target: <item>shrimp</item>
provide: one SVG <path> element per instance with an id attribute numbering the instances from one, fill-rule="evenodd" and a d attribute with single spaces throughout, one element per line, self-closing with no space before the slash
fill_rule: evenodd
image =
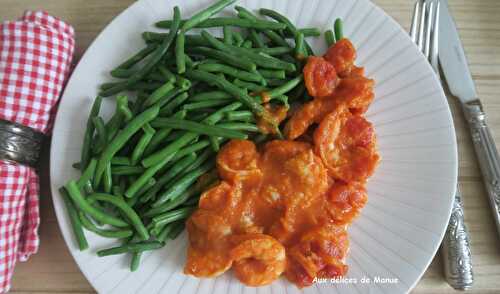
<path id="1" fill-rule="evenodd" d="M 325 117 L 314 133 L 315 151 L 321 158 L 332 176 L 337 179 L 340 179 L 346 182 L 355 181 L 363 182 L 373 173 L 379 161 L 379 157 L 376 151 L 376 140 L 372 124 L 367 121 L 361 116 L 351 114 L 346 107 L 339 107 L 333 112 Z"/>
<path id="2" fill-rule="evenodd" d="M 259 155 L 253 142 L 246 140 L 232 140 L 224 146 L 219 152 L 217 156 L 217 162 L 218 170 L 222 179 L 233 183 L 239 179 L 247 179 L 251 178 L 257 180 L 261 177 L 262 173 L 258 167 L 258 157 Z"/>
<path id="3" fill-rule="evenodd" d="M 314 277 L 318 277 L 331 278 L 343 275 L 347 272 L 347 265 L 344 264 L 344 260 L 347 254 L 349 243 L 345 226 L 338 226 L 328 223 L 326 223 L 311 230 L 302 235 L 299 242 L 287 251 L 288 257 L 287 268 L 285 274 L 287 278 L 295 283 L 300 287 L 312 285 Z"/>
<path id="4" fill-rule="evenodd" d="M 186 222 L 186 226 L 189 233 L 189 243 L 188 254 L 186 264 L 184 269 L 184 273 L 193 275 L 197 277 L 215 277 L 227 271 L 232 266 L 232 260 L 228 254 L 229 244 L 227 236 L 231 233 L 231 228 L 223 218 L 210 211 L 202 209 L 198 209 Z"/>
<path id="5" fill-rule="evenodd" d="M 236 277 L 242 282 L 250 286 L 260 286 L 270 284 L 280 276 L 284 272 L 286 264 L 286 256 L 284 246 L 274 238 L 268 235 L 255 233 L 234 236 L 233 240 L 237 245 L 230 251 L 230 255 L 233 261 L 233 267 Z"/>

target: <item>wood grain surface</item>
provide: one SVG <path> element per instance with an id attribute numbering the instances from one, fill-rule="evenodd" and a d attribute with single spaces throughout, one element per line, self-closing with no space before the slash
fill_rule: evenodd
<path id="1" fill-rule="evenodd" d="M 458 104 L 453 97 L 449 97 L 458 137 L 460 166 L 459 179 L 463 194 L 466 220 L 471 236 L 475 283 L 473 287 L 468 293 L 500 293 L 500 241 L 495 228 L 468 131 Z M 479 95 L 483 102 L 496 141 L 500 147 L 500 46 L 500 0 L 448 0 L 459 29 Z M 41 213 L 42 221 L 40 229 L 41 241 L 40 251 L 27 262 L 18 264 L 14 273 L 12 293 L 94 293 L 93 289 L 79 270 L 71 256 L 62 238 L 53 209 L 49 184 L 49 147 L 47 142 L 43 155 L 41 172 Z M 131 4 L 133 0 L 0 0 L 0 20 L 14 19 L 19 17 L 25 9 L 45 9 L 50 13 L 63 19 L 74 26 L 76 30 L 76 62 L 101 30 L 119 13 Z M 412 293 L 456 293 L 444 280 L 440 255 L 438 254 Z M 413 0 L 374 0 L 377 4 L 398 21 L 404 28 L 408 29 L 413 5 Z"/>

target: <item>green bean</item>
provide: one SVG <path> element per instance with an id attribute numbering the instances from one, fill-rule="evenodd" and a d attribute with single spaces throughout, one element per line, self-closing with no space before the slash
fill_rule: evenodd
<path id="1" fill-rule="evenodd" d="M 132 83 L 129 84 L 128 81 L 124 81 L 124 82 L 115 83 L 114 85 L 110 87 L 105 89 L 101 89 L 100 95 L 104 97 L 108 97 L 123 91 L 130 87 L 131 86 L 135 85 Z"/>
<path id="2" fill-rule="evenodd" d="M 294 88 L 300 83 L 302 82 L 303 78 L 302 74 L 284 84 L 283 85 L 266 92 L 262 95 L 254 97 L 260 101 L 264 101 L 263 100 L 262 96 L 266 95 L 266 100 L 268 99 L 272 99 L 282 95 L 290 91 Z"/>
<path id="3" fill-rule="evenodd" d="M 204 151 L 199 154 L 194 162 L 193 162 L 183 170 L 183 173 L 178 175 L 178 177 L 171 181 L 175 183 L 179 180 L 178 178 L 181 178 L 191 171 L 198 168 L 210 158 L 213 157 L 214 153 L 211 149 L 207 148 Z M 219 143 L 223 142 L 223 139 L 219 138 L 217 138 L 217 139 Z"/>
<path id="4" fill-rule="evenodd" d="M 176 85 L 182 89 L 187 90 L 191 88 L 192 84 L 189 80 L 181 76 L 177 75 L 176 76 Z"/>
<path id="5" fill-rule="evenodd" d="M 176 199 L 172 201 L 167 201 L 161 205 L 150 209 L 144 213 L 145 218 L 146 217 L 152 217 L 161 214 L 177 207 L 183 204 L 191 197 L 201 192 L 199 188 L 195 185 L 189 187 L 181 196 Z"/>
<path id="6" fill-rule="evenodd" d="M 140 174 L 144 172 L 144 168 L 139 166 L 115 166 L 111 168 L 111 173 L 114 175 L 135 175 Z"/>
<path id="7" fill-rule="evenodd" d="M 86 229 L 99 235 L 106 238 L 119 238 L 117 239 L 125 238 L 129 237 L 133 235 L 133 231 L 129 229 L 109 230 L 99 228 L 95 225 L 88 218 L 84 213 L 80 212 L 79 213 L 79 218 L 83 226 Z"/>
<path id="8" fill-rule="evenodd" d="M 67 192 L 65 188 L 61 187 L 59 190 L 65 204 L 68 215 L 73 229 L 73 233 L 77 242 L 80 251 L 86 250 L 89 246 L 82 228 L 82 224 L 78 216 L 78 212 Z"/>
<path id="9" fill-rule="evenodd" d="M 110 193 L 111 192 L 112 184 L 111 165 L 111 163 L 109 162 L 106 167 L 105 172 L 103 176 L 104 185 L 104 190 L 106 193 Z"/>
<path id="10" fill-rule="evenodd" d="M 228 26 L 223 26 L 223 39 L 225 44 L 232 45 L 233 38 L 232 35 L 232 31 L 230 27 Z"/>
<path id="11" fill-rule="evenodd" d="M 228 99 L 232 98 L 232 96 L 226 92 L 222 91 L 211 91 L 207 92 L 202 92 L 197 94 L 190 97 L 189 101 L 197 102 L 206 101 Z"/>
<path id="12" fill-rule="evenodd" d="M 254 124 L 246 123 L 241 123 L 229 122 L 227 123 L 222 123 L 215 125 L 217 126 L 225 129 L 232 130 L 244 131 L 253 132 L 259 132 L 259 128 Z"/>
<path id="13" fill-rule="evenodd" d="M 185 156 L 189 154 L 200 150 L 208 146 L 209 144 L 210 143 L 206 140 L 200 140 L 200 141 L 182 149 L 178 152 L 175 155 L 172 160 L 175 161 L 176 161 Z"/>
<path id="14" fill-rule="evenodd" d="M 236 31 L 233 31 L 233 38 L 235 42 L 234 41 L 234 46 L 239 47 L 244 43 L 244 39 L 240 32 Z"/>
<path id="15" fill-rule="evenodd" d="M 255 92 L 262 92 L 268 90 L 268 88 L 264 87 L 265 86 L 255 84 L 250 82 L 242 81 L 238 79 L 234 79 L 236 80 L 233 80 L 233 84 L 241 88 L 244 88 L 250 91 Z"/>
<path id="16" fill-rule="evenodd" d="M 270 56 L 265 56 L 261 54 L 255 52 L 251 49 L 243 48 L 231 45 L 227 45 L 207 33 L 203 34 L 203 31 L 202 34 L 211 45 L 213 48 L 230 53 L 239 55 L 243 57 L 247 58 L 256 64 L 260 66 L 265 68 L 278 69 L 282 69 L 292 72 L 296 70 L 295 65 Z"/>
<path id="17" fill-rule="evenodd" d="M 272 18 L 281 23 L 284 23 L 287 27 L 285 30 L 286 34 L 287 33 L 295 38 L 296 38 L 298 33 L 301 33 L 297 29 L 291 22 L 289 19 L 284 16 L 273 10 L 262 8 L 259 11 L 261 15 L 264 15 Z M 314 53 L 312 49 L 306 41 L 304 41 L 304 46 L 308 55 L 314 55 Z"/>
<path id="18" fill-rule="evenodd" d="M 109 215 L 102 211 L 91 206 L 89 202 L 82 196 L 75 181 L 71 179 L 65 186 L 66 189 L 69 195 L 77 207 L 82 211 L 88 214 L 98 221 L 118 227 L 127 227 L 128 223 L 118 218 Z"/>
<path id="19" fill-rule="evenodd" d="M 125 214 L 135 229 L 138 235 L 141 240 L 145 240 L 149 239 L 149 234 L 137 213 L 123 200 L 115 196 L 110 194 L 98 193 L 93 193 L 88 198 L 90 202 L 94 200 L 107 202 L 112 204 Z"/>
<path id="20" fill-rule="evenodd" d="M 194 162 L 195 162 L 197 157 L 195 153 L 191 153 L 186 156 L 182 158 L 171 167 L 166 173 L 159 177 L 157 182 L 152 188 L 147 191 L 146 196 L 141 199 L 141 203 L 152 198 L 164 187 L 164 185 L 174 178 Z"/>
<path id="21" fill-rule="evenodd" d="M 174 153 L 165 157 L 161 160 L 155 164 L 147 168 L 142 175 L 130 185 L 124 194 L 126 197 L 131 198 L 138 192 L 141 187 L 145 185 L 148 181 L 150 179 L 164 166 L 170 161 L 175 154 L 176 153 Z"/>
<path id="22" fill-rule="evenodd" d="M 95 158 L 92 158 L 87 166 L 87 168 L 85 169 L 80 177 L 77 182 L 77 185 L 79 189 L 83 189 L 87 184 L 91 182 L 94 175 L 95 169 L 96 169 L 97 161 Z"/>
<path id="23" fill-rule="evenodd" d="M 161 242 L 165 242 L 175 223 L 176 222 L 169 224 L 164 227 L 160 233 L 156 236 L 158 241 Z"/>
<path id="24" fill-rule="evenodd" d="M 180 31 L 178 35 L 175 49 L 177 69 L 177 72 L 180 74 L 184 73 L 186 68 L 185 51 L 184 53 L 185 41 L 185 32 L 192 28 L 198 24 L 206 20 L 211 16 L 230 4 L 236 0 L 219 0 L 219 1 L 205 9 L 197 13 L 190 18 L 182 24 Z"/>
<path id="25" fill-rule="evenodd" d="M 146 184 L 142 186 L 132 198 L 127 199 L 126 203 L 132 207 L 135 206 L 137 202 L 141 199 L 144 194 L 156 184 L 156 180 L 154 178 L 150 178 L 146 183 Z"/>
<path id="26" fill-rule="evenodd" d="M 143 68 L 142 68 L 127 80 L 127 84 L 130 85 L 134 84 L 140 80 L 150 72 L 157 64 L 163 57 L 169 48 L 177 33 L 180 23 L 180 11 L 177 5 L 174 9 L 174 18 L 171 28 L 170 26 L 170 31 L 166 38 L 164 38 L 162 42 L 155 50 L 152 54 L 150 59 L 146 63 Z"/>
<path id="27" fill-rule="evenodd" d="M 176 77 L 175 76 L 168 68 L 163 65 L 159 65 L 158 68 L 158 69 L 161 74 L 166 80 L 168 82 L 172 82 L 172 83 L 176 81 Z"/>
<path id="28" fill-rule="evenodd" d="M 263 78 L 259 75 L 258 74 L 239 70 L 230 66 L 225 65 L 221 64 L 210 64 L 206 63 L 208 64 L 199 64 L 198 69 L 203 71 L 210 72 L 221 72 L 229 76 L 232 76 L 239 79 L 247 81 L 256 82 L 261 82 Z"/>
<path id="29" fill-rule="evenodd" d="M 186 56 L 184 51 L 185 45 L 185 33 L 186 32 L 181 29 L 178 35 L 177 36 L 175 48 L 176 63 L 177 67 L 177 72 L 178 74 L 182 74 L 185 72 L 186 68 Z"/>
<path id="30" fill-rule="evenodd" d="M 176 152 L 183 147 L 189 143 L 194 139 L 198 137 L 198 135 L 194 133 L 186 132 L 179 138 L 175 141 L 166 146 L 162 149 L 154 153 L 142 160 L 142 165 L 145 167 L 149 167 L 153 165 L 157 162 L 169 155 Z M 220 109 L 202 121 L 203 123 L 214 124 L 221 120 L 225 112 L 235 110 L 242 106 L 242 104 L 238 102 L 235 102 Z"/>
<path id="31" fill-rule="evenodd" d="M 303 29 L 298 29 L 298 32 L 302 33 L 306 37 L 319 37 L 321 35 L 321 31 L 317 28 L 301 28 Z"/>
<path id="32" fill-rule="evenodd" d="M 338 18 L 337 18 L 334 23 L 335 39 L 337 41 L 342 40 L 340 39 L 344 38 L 343 36 L 343 24 L 342 19 Z"/>
<path id="33" fill-rule="evenodd" d="M 334 33 L 331 29 L 326 31 L 325 30 L 324 36 L 327 46 L 329 47 L 335 43 L 336 42 Z"/>
<path id="34" fill-rule="evenodd" d="M 97 165 L 96 172 L 94 179 L 94 185 L 96 188 L 99 184 L 102 176 L 107 165 L 111 160 L 114 155 L 124 146 L 133 135 L 147 123 L 149 122 L 157 116 L 159 112 L 159 107 L 155 106 L 148 109 L 143 112 L 131 120 L 119 134 L 109 143 L 101 154 Z"/>
<path id="35" fill-rule="evenodd" d="M 210 144 L 212 149 L 214 152 L 218 152 L 220 149 L 220 144 L 218 138 L 223 138 L 221 137 L 210 136 L 209 139 Z"/>
<path id="36" fill-rule="evenodd" d="M 289 53 L 293 51 L 294 50 L 290 47 L 272 47 L 268 48 L 252 48 L 252 51 L 258 53 L 262 53 L 273 56 L 274 55 L 281 55 Z"/>
<path id="37" fill-rule="evenodd" d="M 181 94 L 187 91 L 190 88 L 184 88 L 180 87 L 182 88 L 176 88 L 172 90 L 160 99 L 155 105 L 159 106 L 161 110 L 162 106 L 163 107 L 172 100 L 172 98 L 176 97 Z"/>
<path id="38" fill-rule="evenodd" d="M 263 106 L 258 103 L 251 97 L 242 89 L 234 85 L 225 79 L 221 78 L 216 75 L 204 71 L 198 70 L 187 71 L 186 75 L 196 80 L 200 80 L 204 81 L 208 83 L 213 83 L 220 89 L 225 91 L 234 96 L 243 103 L 249 108 L 257 115 L 266 118 L 266 111 Z"/>
<path id="39" fill-rule="evenodd" d="M 222 100 L 204 101 L 186 104 L 183 105 L 182 109 L 190 111 L 194 110 L 207 108 L 219 106 L 226 105 L 234 101 L 231 99 L 220 99 Z"/>
<path id="40" fill-rule="evenodd" d="M 100 258 L 106 256 L 126 253 L 131 252 L 141 252 L 148 251 L 156 249 L 163 247 L 163 243 L 162 242 L 154 241 L 147 241 L 143 242 L 133 243 L 128 243 L 124 245 L 116 247 L 106 249 L 98 251 L 97 254 Z"/>
<path id="41" fill-rule="evenodd" d="M 230 111 L 232 112 L 228 112 L 225 114 L 225 118 L 230 121 L 243 121 L 247 122 L 250 121 L 254 121 L 254 116 L 252 112 L 250 111 Z"/>
<path id="42" fill-rule="evenodd" d="M 92 118 L 92 121 L 94 125 L 94 127 L 97 132 L 97 141 L 93 146 L 93 150 L 95 154 L 100 153 L 105 147 L 107 143 L 106 137 L 107 139 L 107 137 L 103 119 L 101 117 L 97 116 Z"/>
<path id="43" fill-rule="evenodd" d="M 157 48 L 159 46 L 156 44 L 149 44 L 144 48 L 139 51 L 131 57 L 121 64 L 116 67 L 115 69 L 128 69 L 136 64 L 142 60 Z"/>
<path id="44" fill-rule="evenodd" d="M 127 157 L 120 156 L 116 156 L 112 158 L 111 163 L 113 165 L 129 166 L 130 164 L 130 159 Z"/>
<path id="45" fill-rule="evenodd" d="M 144 132 L 144 133 L 132 152 L 131 159 L 131 165 L 136 165 L 142 157 L 147 146 L 149 144 L 153 137 L 156 132 L 155 129 L 154 130 L 148 122 L 143 128 Z"/>
<path id="46" fill-rule="evenodd" d="M 116 97 L 116 101 L 117 109 L 122 115 L 126 123 L 127 122 L 131 120 L 133 116 L 132 112 L 128 106 L 128 97 L 124 95 L 119 95 Z"/>
<path id="47" fill-rule="evenodd" d="M 186 31 L 205 21 L 211 17 L 213 15 L 219 12 L 228 6 L 235 2 L 235 0 L 220 0 L 208 7 L 198 12 L 187 20 L 186 21 L 182 26 L 182 29 Z M 222 25 L 218 25 L 216 26 L 220 26 Z"/>
<path id="48" fill-rule="evenodd" d="M 160 113 L 162 115 L 171 115 L 175 109 L 184 103 L 189 97 L 188 93 L 184 92 L 179 95 L 171 101 L 161 108 Z"/>
<path id="49" fill-rule="evenodd" d="M 188 218 L 191 214 L 197 208 L 193 207 L 183 207 L 185 208 L 180 208 L 176 210 L 170 211 L 154 217 L 152 220 L 153 224 L 154 222 L 155 227 L 162 227 L 166 225 L 175 221 Z"/>
<path id="50" fill-rule="evenodd" d="M 301 60 L 303 60 L 306 56 L 307 58 L 307 53 L 305 52 L 304 45 L 305 47 L 304 40 L 304 35 L 301 33 L 297 33 L 295 39 L 295 55 L 296 59 Z"/>
<path id="51" fill-rule="evenodd" d="M 245 134 L 237 131 L 227 130 L 218 127 L 192 121 L 172 118 L 156 118 L 151 124 L 155 127 L 168 127 L 174 129 L 180 129 L 199 134 L 213 136 L 219 136 L 228 138 L 241 139 L 246 139 L 247 137 Z"/>
<path id="52" fill-rule="evenodd" d="M 137 70 L 135 69 L 124 69 L 118 68 L 111 71 L 110 70 L 110 74 L 112 77 L 124 79 L 124 78 L 128 78 L 134 74 Z"/>
<path id="53" fill-rule="evenodd" d="M 97 96 L 94 101 L 92 106 L 84 135 L 82 150 L 81 155 L 81 163 L 80 170 L 82 171 L 86 169 L 91 157 L 91 152 L 92 140 L 94 132 L 94 127 L 93 118 L 99 114 L 102 101 L 102 97 Z"/>
<path id="54" fill-rule="evenodd" d="M 281 36 L 274 31 L 272 30 L 263 30 L 263 33 L 273 42 L 277 45 L 280 46 L 288 47 L 290 45 Z M 240 6 L 235 6 L 235 8 L 238 12 L 238 16 L 245 19 L 254 20 L 254 21 L 259 20 L 253 13 L 246 9 Z"/>
<path id="55" fill-rule="evenodd" d="M 168 81 L 160 87 L 155 90 L 143 103 L 144 107 L 148 107 L 156 103 L 157 102 L 170 91 L 173 90 L 174 86 L 173 82 L 169 81 Z"/>
<path id="56" fill-rule="evenodd" d="M 200 166 L 192 170 L 177 181 L 172 186 L 168 187 L 166 191 L 160 194 L 156 201 L 150 206 L 155 207 L 159 206 L 168 200 L 174 200 L 178 197 L 190 186 L 196 181 L 198 177 L 209 171 L 209 170 L 213 168 L 214 164 L 213 160 L 209 160 Z"/>
<path id="57" fill-rule="evenodd" d="M 287 80 L 279 79 L 267 79 L 269 86 L 279 87 L 282 86 L 288 82 Z"/>
<path id="58" fill-rule="evenodd" d="M 124 119 L 122 114 L 119 110 L 118 112 L 118 106 L 114 114 L 111 119 L 107 122 L 106 126 L 107 140 L 108 142 L 112 140 L 116 135 L 119 131 Z"/>
<path id="59" fill-rule="evenodd" d="M 269 70 L 261 69 L 257 71 L 265 78 L 270 79 L 284 79 L 286 78 L 284 70 Z"/>
<path id="60" fill-rule="evenodd" d="M 168 82 L 168 81 L 164 75 L 158 71 L 156 71 L 151 73 L 145 78 L 148 80 L 149 80 L 157 82 L 161 82 L 163 83 Z M 175 80 L 174 81 L 175 83 Z"/>
<path id="61" fill-rule="evenodd" d="M 133 86 L 128 87 L 128 90 L 132 90 L 137 91 L 142 90 L 149 91 L 153 91 L 163 85 L 163 83 L 159 82 L 154 82 L 142 81 L 138 81 L 140 82 L 136 82 Z"/>
<path id="62" fill-rule="evenodd" d="M 248 49 L 253 47 L 253 45 L 252 41 L 247 39 L 248 40 L 245 40 L 243 44 L 242 43 L 241 47 L 246 48 Z"/>
<path id="63" fill-rule="evenodd" d="M 172 131 L 172 129 L 168 128 L 164 128 L 159 130 L 158 130 L 153 138 L 146 148 L 144 152 L 144 155 L 150 155 L 161 143 L 165 141 L 165 140 Z M 173 115 L 173 117 L 182 119 L 186 117 L 187 111 L 183 110 L 180 110 Z"/>
<path id="64" fill-rule="evenodd" d="M 175 224 L 172 228 L 168 234 L 168 238 L 172 240 L 178 237 L 178 236 L 184 229 L 185 225 L 183 221 L 181 220 L 178 221 L 172 224 Z"/>
<path id="65" fill-rule="evenodd" d="M 264 41 L 260 35 L 255 29 L 252 29 L 251 28 L 249 37 L 256 46 L 257 47 L 261 48 L 265 48 L 266 46 L 264 42 Z"/>
<path id="66" fill-rule="evenodd" d="M 251 61 L 247 58 L 235 55 L 231 53 L 226 52 L 205 47 L 196 47 L 188 49 L 188 52 L 195 54 L 199 54 L 207 56 L 228 64 L 248 71 L 252 71 L 256 69 L 256 64 Z"/>
<path id="67" fill-rule="evenodd" d="M 139 267 L 142 254 L 142 252 L 134 252 L 132 255 L 130 266 L 130 270 L 131 272 L 135 272 L 138 268 Z"/>
<path id="68" fill-rule="evenodd" d="M 284 16 L 273 10 L 262 8 L 258 10 L 261 15 L 267 16 L 277 21 L 286 25 L 285 31 L 286 31 L 293 36 L 297 35 L 297 30 L 295 26 Z"/>
<path id="69" fill-rule="evenodd" d="M 212 108 L 205 108 L 201 109 L 197 109 L 193 111 L 187 115 L 186 119 L 197 122 L 200 122 L 209 116 L 212 111 L 213 113 L 214 109 Z M 225 104 L 230 104 L 228 103 L 232 101 L 229 101 Z"/>
<path id="70" fill-rule="evenodd" d="M 244 28 L 261 29 L 280 30 L 285 28 L 285 24 L 269 21 L 263 20 L 251 21 L 251 20 L 232 17 L 214 17 L 197 24 L 194 28 L 201 28 L 224 27 L 237 27 Z M 163 21 L 160 21 L 155 24 L 156 27 L 161 28 L 169 28 L 172 22 L 171 20 L 167 20 Z M 187 21 L 181 21 L 181 26 Z"/>

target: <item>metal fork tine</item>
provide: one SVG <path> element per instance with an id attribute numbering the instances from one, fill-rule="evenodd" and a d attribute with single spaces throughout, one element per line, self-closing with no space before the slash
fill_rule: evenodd
<path id="1" fill-rule="evenodd" d="M 433 26 L 433 22 L 434 16 L 433 18 L 434 10 L 434 1 L 430 1 L 432 2 L 428 3 L 426 19 L 425 33 L 424 50 L 423 52 L 426 57 L 430 62 L 430 54 L 431 38 L 431 34 Z"/>
<path id="2" fill-rule="evenodd" d="M 410 31 L 410 35 L 412 42 L 416 44 L 417 42 L 417 33 L 419 17 L 420 12 L 421 8 L 421 1 L 419 0 L 415 2 L 414 8 L 411 25 Z"/>
<path id="3" fill-rule="evenodd" d="M 424 1 L 421 6 L 420 18 L 419 23 L 418 33 L 417 44 L 420 51 L 423 52 L 424 41 L 425 23 L 426 12 L 427 6 L 425 1 Z"/>
<path id="4" fill-rule="evenodd" d="M 430 60 L 432 66 L 436 72 L 437 75 L 440 76 L 439 71 L 438 65 L 439 41 L 438 43 L 439 37 L 439 31 L 440 9 L 440 0 L 437 0 L 434 14 L 433 23 L 432 45 L 431 55 Z"/>

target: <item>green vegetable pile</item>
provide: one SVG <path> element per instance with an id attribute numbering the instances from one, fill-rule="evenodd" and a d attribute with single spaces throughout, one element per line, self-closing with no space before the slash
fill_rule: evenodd
<path id="1" fill-rule="evenodd" d="M 104 237 L 122 239 L 123 245 L 98 251 L 98 257 L 132 252 L 131 271 L 138 269 L 142 252 L 162 247 L 168 239 L 175 239 L 184 227 L 184 221 L 196 208 L 201 192 L 216 181 L 215 156 L 221 144 L 230 139 L 252 139 L 259 142 L 273 135 L 260 133 L 255 121 L 261 120 L 272 127 L 275 136 L 280 137 L 279 124 L 263 105 L 266 103 L 289 106 L 289 101 L 295 103 L 308 99 L 301 72 L 306 57 L 314 54 L 305 37 L 321 35 L 317 28 L 298 29 L 284 16 L 272 10 L 260 9 L 259 13 L 269 19 L 262 19 L 242 7 L 236 6 L 237 17 L 212 17 L 236 0 L 222 0 L 182 21 L 179 7 L 173 8 L 173 19 L 157 22 L 156 27 L 168 29 L 167 33 L 144 32 L 145 47 L 110 72 L 112 76 L 121 80 L 101 85 L 100 95 L 95 99 L 87 124 L 80 162 L 74 166 L 82 172 L 80 179 L 69 181 L 60 191 L 65 203 L 80 251 L 89 248 L 82 228 Z M 106 123 L 99 115 L 103 97 L 116 95 L 116 112 Z M 224 38 L 218 38 L 203 30 L 199 33 L 189 33 L 191 29 L 221 27 Z M 335 24 L 336 33 L 329 31 L 324 35 L 329 45 L 335 41 L 335 34 L 341 36 L 341 22 Z"/>

